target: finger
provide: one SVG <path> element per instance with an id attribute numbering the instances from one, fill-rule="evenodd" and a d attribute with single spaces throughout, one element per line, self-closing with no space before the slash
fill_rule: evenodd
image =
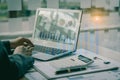
<path id="1" fill-rule="evenodd" d="M 28 39 L 25 39 L 24 37 L 24 42 L 28 43 L 30 46 L 34 47 L 33 43 Z"/>
<path id="2" fill-rule="evenodd" d="M 33 54 L 31 52 L 27 52 L 23 54 L 26 54 L 24 55 L 30 56 Z"/>
<path id="3" fill-rule="evenodd" d="M 34 45 L 27 42 L 23 42 L 24 47 L 25 46 L 29 46 L 34 47 Z"/>
<path id="4" fill-rule="evenodd" d="M 23 42 L 24 47 L 25 46 L 28 46 L 28 43 L 27 42 Z"/>
<path id="5" fill-rule="evenodd" d="M 33 47 L 29 46 L 24 46 L 23 50 L 23 54 L 28 55 L 26 56 L 31 56 L 32 54 Z"/>
<path id="6" fill-rule="evenodd" d="M 35 47 L 27 46 L 26 47 L 27 50 L 32 51 L 34 48 Z"/>
<path id="7" fill-rule="evenodd" d="M 29 47 L 29 49 L 27 49 L 26 54 L 27 55 L 31 56 L 32 55 L 32 51 Z"/>
<path id="8" fill-rule="evenodd" d="M 23 44 L 26 48 L 27 47 L 29 46 L 33 48 L 34 46 L 31 45 L 26 42 L 23 42 Z"/>
<path id="9" fill-rule="evenodd" d="M 35 48 L 32 47 L 29 47 L 28 50 L 31 51 Z"/>

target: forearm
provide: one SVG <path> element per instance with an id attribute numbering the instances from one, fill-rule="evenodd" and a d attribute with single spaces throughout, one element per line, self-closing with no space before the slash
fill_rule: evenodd
<path id="1" fill-rule="evenodd" d="M 32 57 L 30 57 L 20 54 L 10 55 L 8 58 L 8 52 L 5 47 L 6 46 L 7 48 L 8 42 L 0 42 L 0 72 L 1 76 L 0 74 L 0 80 L 18 80 L 18 78 L 22 77 L 27 71 L 29 69 L 33 66 L 34 60 Z"/>
<path id="2" fill-rule="evenodd" d="M 32 57 L 23 55 L 24 54 L 14 54 L 16 55 L 12 55 L 9 57 L 12 62 L 16 62 L 15 63 L 18 69 L 18 75 L 19 73 L 18 77 L 20 78 L 24 76 L 24 75 L 28 70 L 29 69 L 33 66 L 34 60 Z"/>
<path id="3" fill-rule="evenodd" d="M 15 43 L 14 40 L 10 40 L 10 48 L 12 49 L 14 49 L 18 46 L 16 45 L 20 43 Z"/>
<path id="4" fill-rule="evenodd" d="M 0 74 L 0 80 L 17 80 L 18 78 L 18 69 L 15 63 L 10 61 L 7 53 L 6 52 L 5 48 L 2 48 L 1 46 L 3 45 L 0 45 L 1 48 L 0 49 L 0 72 L 1 76 Z"/>

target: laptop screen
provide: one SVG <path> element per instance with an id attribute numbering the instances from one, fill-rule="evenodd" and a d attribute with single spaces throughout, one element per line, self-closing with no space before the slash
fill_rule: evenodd
<path id="1" fill-rule="evenodd" d="M 55 9 L 45 9 L 39 8 L 41 9 L 37 9 L 36 16 L 36 18 L 34 26 L 35 26 L 34 31 L 33 37 L 34 39 L 34 43 L 38 45 L 41 45 L 50 47 L 63 49 L 68 50 L 74 50 L 77 44 L 78 32 L 79 32 L 80 22 L 82 11 L 75 10 L 71 10 Z"/>

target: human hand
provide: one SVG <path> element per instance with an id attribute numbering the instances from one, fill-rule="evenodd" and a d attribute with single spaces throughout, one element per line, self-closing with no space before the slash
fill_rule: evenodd
<path id="1" fill-rule="evenodd" d="M 14 49 L 19 46 L 24 46 L 22 45 L 27 46 L 34 47 L 33 43 L 28 39 L 21 37 L 19 37 L 15 39 L 10 41 L 10 46 L 13 50 Z"/>
<path id="2" fill-rule="evenodd" d="M 16 65 L 18 69 L 19 73 L 18 76 L 19 78 L 23 77 L 24 74 L 27 73 L 28 70 L 32 67 L 33 67 L 34 62 L 34 58 L 30 56 L 32 55 L 31 54 L 33 47 L 27 46 L 19 46 L 14 49 L 14 54 L 9 56 L 9 58 L 15 62 L 16 63 L 18 63 Z"/>
<path id="3" fill-rule="evenodd" d="M 23 54 L 29 56 L 33 55 L 32 54 L 33 47 L 27 46 L 18 46 L 16 49 L 15 47 L 14 54 L 20 54 L 18 53 Z"/>

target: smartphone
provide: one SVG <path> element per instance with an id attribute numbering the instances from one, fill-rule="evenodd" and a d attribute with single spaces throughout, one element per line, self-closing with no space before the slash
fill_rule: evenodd
<path id="1" fill-rule="evenodd" d="M 82 55 L 78 55 L 78 59 L 84 62 L 88 65 L 94 62 L 95 61 L 87 57 Z"/>

